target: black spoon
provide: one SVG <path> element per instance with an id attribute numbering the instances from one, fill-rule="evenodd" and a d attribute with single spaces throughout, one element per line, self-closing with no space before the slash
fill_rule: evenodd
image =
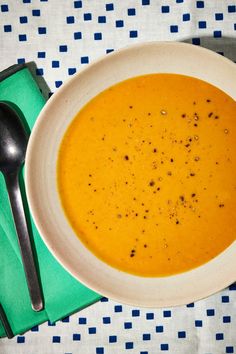
<path id="1" fill-rule="evenodd" d="M 6 334 L 9 339 L 13 338 L 14 336 L 14 335 L 11 328 L 5 313 L 1 304 L 0 302 L 0 319 L 2 323 Z"/>
<path id="2" fill-rule="evenodd" d="M 0 102 L 0 170 L 4 176 L 7 188 L 13 216 L 17 233 L 25 273 L 33 310 L 38 311 L 43 310 L 43 303 L 42 296 L 32 251 L 22 200 L 19 184 L 19 173 L 25 159 L 25 155 L 28 141 L 28 135 L 16 111 L 4 102 Z"/>

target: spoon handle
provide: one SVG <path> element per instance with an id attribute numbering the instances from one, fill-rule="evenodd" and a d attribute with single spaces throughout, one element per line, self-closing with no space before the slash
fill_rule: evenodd
<path id="1" fill-rule="evenodd" d="M 37 273 L 34 259 L 30 239 L 23 204 L 20 190 L 18 177 L 18 171 L 14 172 L 4 174 L 4 175 L 9 197 L 13 216 L 18 237 L 19 244 L 25 273 L 29 292 L 31 300 L 31 304 L 34 311 L 39 311 L 43 309 L 43 303 L 41 290 Z"/>

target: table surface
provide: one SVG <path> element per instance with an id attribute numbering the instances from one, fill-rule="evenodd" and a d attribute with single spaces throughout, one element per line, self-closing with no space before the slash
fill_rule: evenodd
<path id="1" fill-rule="evenodd" d="M 45 95 L 56 91 L 65 80 L 95 59 L 112 51 L 134 43 L 157 40 L 183 40 L 210 48 L 236 61 L 236 4 L 235 0 L 213 1 L 168 0 L 164 1 L 150 0 L 131 0 L 127 1 L 111 0 L 75 0 L 40 0 L 0 0 L 0 50 L 1 54 L 0 71 L 13 64 L 32 61 L 36 62 L 38 79 L 43 76 L 49 86 L 45 88 Z M 152 354 L 165 352 L 172 353 L 199 353 L 203 354 L 218 353 L 236 353 L 236 284 L 206 299 L 185 306 L 162 309 L 143 309 L 120 304 L 106 298 L 83 310 L 54 324 L 46 323 L 35 327 L 30 331 L 11 340 L 5 339 L 0 340 L 0 354 L 7 354 L 66 354 L 73 353 L 90 354 L 129 353 Z"/>

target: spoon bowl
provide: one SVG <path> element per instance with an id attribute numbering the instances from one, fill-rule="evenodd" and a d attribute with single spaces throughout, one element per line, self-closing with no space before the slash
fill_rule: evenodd
<path id="1" fill-rule="evenodd" d="M 26 150 L 29 137 L 24 127 L 17 114 L 8 104 L 1 102 L 0 105 L 0 170 L 4 173 L 8 172 L 13 171 L 21 166 L 25 159 Z"/>

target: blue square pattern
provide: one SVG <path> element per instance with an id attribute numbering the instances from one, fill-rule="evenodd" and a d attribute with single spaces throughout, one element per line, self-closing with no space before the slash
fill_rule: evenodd
<path id="1" fill-rule="evenodd" d="M 196 45 L 200 45 L 201 43 L 200 38 L 192 38 L 192 44 Z"/>
<path id="2" fill-rule="evenodd" d="M 160 346 L 160 350 L 163 351 L 168 351 L 169 350 L 169 346 L 166 342 L 165 344 L 161 344 Z"/>
<path id="3" fill-rule="evenodd" d="M 215 310 L 213 309 L 207 309 L 206 313 L 208 317 L 209 316 L 215 316 Z"/>
<path id="4" fill-rule="evenodd" d="M 124 27 L 124 21 L 122 20 L 117 20 L 116 23 L 116 27 L 120 28 L 118 27 Z"/>
<path id="5" fill-rule="evenodd" d="M 222 303 L 229 303 L 229 296 L 222 296 L 221 299 Z"/>
<path id="6" fill-rule="evenodd" d="M 192 308 L 196 305 L 194 303 L 190 303 L 185 306 L 188 308 Z"/>
<path id="7" fill-rule="evenodd" d="M 66 23 L 68 24 L 72 24 L 75 23 L 75 20 L 74 16 L 68 16 L 66 19 Z"/>
<path id="8" fill-rule="evenodd" d="M 134 8 L 130 8 L 127 10 L 128 16 L 135 16 L 136 14 L 136 9 Z"/>
<path id="9" fill-rule="evenodd" d="M 230 323 L 231 321 L 231 316 L 223 316 L 223 323 Z"/>
<path id="10" fill-rule="evenodd" d="M 161 12 L 164 13 L 169 13 L 170 11 L 170 7 L 168 6 L 162 6 L 161 8 Z"/>
<path id="11" fill-rule="evenodd" d="M 122 305 L 115 305 L 114 307 L 114 311 L 117 312 L 122 312 L 123 310 Z"/>
<path id="12" fill-rule="evenodd" d="M 227 346 L 226 349 L 226 351 L 224 352 L 229 353 L 234 353 L 234 347 L 232 346 Z"/>
<path id="13" fill-rule="evenodd" d="M 114 9 L 114 4 L 113 3 L 109 3 L 105 5 L 106 11 L 113 11 Z"/>
<path id="14" fill-rule="evenodd" d="M 156 325 L 156 332 L 159 333 L 163 333 L 164 331 L 164 327 L 162 325 L 158 325 L 157 327 Z"/>
<path id="15" fill-rule="evenodd" d="M 52 339 L 52 343 L 60 343 L 61 341 L 61 337 L 59 336 L 53 336 Z"/>
<path id="16" fill-rule="evenodd" d="M 125 322 L 124 325 L 124 329 L 131 329 L 132 327 L 132 322 Z"/>
<path id="17" fill-rule="evenodd" d="M 19 40 L 20 41 L 27 41 L 27 37 L 26 34 L 21 34 L 18 36 Z"/>
<path id="18" fill-rule="evenodd" d="M 232 291 L 236 290 L 236 283 L 234 283 L 229 286 L 229 290 Z"/>
<path id="19" fill-rule="evenodd" d="M 88 328 L 88 333 L 91 334 L 96 334 L 96 327 L 92 327 Z"/>
<path id="20" fill-rule="evenodd" d="M 82 1 L 80 0 L 78 1 L 74 1 L 74 8 L 82 8 Z"/>
<path id="21" fill-rule="evenodd" d="M 31 332 L 38 332 L 39 330 L 39 326 L 37 325 L 31 328 Z"/>
<path id="22" fill-rule="evenodd" d="M 224 338 L 224 334 L 222 333 L 216 333 L 216 338 L 215 336 L 216 340 L 223 340 Z"/>
<path id="23" fill-rule="evenodd" d="M 154 318 L 154 313 L 147 313 L 146 315 L 146 319 L 149 320 L 153 320 Z"/>
<path id="24" fill-rule="evenodd" d="M 12 32 L 12 26 L 10 25 L 4 25 L 4 32 Z"/>
<path id="25" fill-rule="evenodd" d="M 52 68 L 59 68 L 60 64 L 61 63 L 57 60 L 53 60 L 52 63 Z"/>
<path id="26" fill-rule="evenodd" d="M 74 39 L 77 40 L 78 40 L 82 38 L 82 33 L 80 32 L 74 32 Z"/>
<path id="27" fill-rule="evenodd" d="M 186 338 L 186 332 L 184 331 L 179 331 L 178 334 L 178 338 Z"/>
<path id="28" fill-rule="evenodd" d="M 81 58 L 81 64 L 88 64 L 89 62 L 89 57 L 88 56 L 84 56 L 82 57 Z"/>
<path id="29" fill-rule="evenodd" d="M 222 32 L 218 30 L 214 31 L 213 34 L 214 38 L 218 38 L 222 37 Z"/>
<path id="30" fill-rule="evenodd" d="M 67 52 L 68 50 L 68 49 L 67 45 L 60 45 L 59 48 L 59 52 Z"/>
<path id="31" fill-rule="evenodd" d="M 132 312 L 132 317 L 136 317 L 140 316 L 140 310 L 136 309 L 133 309 Z"/>
<path id="32" fill-rule="evenodd" d="M 84 317 L 80 317 L 78 321 L 79 324 L 87 324 L 87 318 Z"/>
<path id="33" fill-rule="evenodd" d="M 92 19 L 92 14 L 90 13 L 85 13 L 84 16 L 84 21 L 91 21 Z"/>
<path id="34" fill-rule="evenodd" d="M 94 33 L 94 40 L 102 40 L 102 33 L 101 32 L 98 32 Z"/>
<path id="35" fill-rule="evenodd" d="M 173 33 L 178 33 L 178 25 L 171 25 L 170 28 L 170 32 Z"/>
<path id="36" fill-rule="evenodd" d="M 218 21 L 224 20 L 223 19 L 223 13 L 216 13 L 215 16 L 215 20 Z"/>
<path id="37" fill-rule="evenodd" d="M 110 324 L 111 322 L 111 318 L 109 317 L 103 317 L 103 323 L 106 324 Z"/>
<path id="38" fill-rule="evenodd" d="M 142 337 L 143 341 L 147 341 L 151 340 L 151 334 L 147 333 L 145 333 L 145 335 L 144 333 Z"/>
<path id="39" fill-rule="evenodd" d="M 142 5 L 146 6 L 144 5 L 150 5 L 150 0 L 142 0 Z"/>
<path id="40" fill-rule="evenodd" d="M 22 64 L 25 63 L 25 58 L 18 58 L 17 61 L 18 64 Z"/>
<path id="41" fill-rule="evenodd" d="M 106 23 L 106 16 L 98 16 L 98 23 Z"/>
<path id="42" fill-rule="evenodd" d="M 38 30 L 38 34 L 43 35 L 41 34 L 46 34 L 47 30 L 46 27 L 39 27 Z"/>
<path id="43" fill-rule="evenodd" d="M 196 1 L 196 7 L 199 8 L 204 8 L 204 1 Z"/>
<path id="44" fill-rule="evenodd" d="M 125 345 L 125 349 L 133 349 L 134 347 L 134 346 L 133 342 L 126 342 Z"/>
<path id="45" fill-rule="evenodd" d="M 190 14 L 189 13 L 185 13 L 184 15 L 183 13 L 182 20 L 185 22 L 190 21 Z"/>
<path id="46" fill-rule="evenodd" d="M 76 68 L 68 68 L 68 75 L 72 75 L 76 73 Z"/>
<path id="47" fill-rule="evenodd" d="M 22 16 L 20 17 L 19 18 L 19 22 L 22 24 L 28 23 L 28 17 L 26 16 Z"/>
<path id="48" fill-rule="evenodd" d="M 138 31 L 136 30 L 131 30 L 129 33 L 129 37 L 132 38 L 137 38 L 138 36 Z"/>
<path id="49" fill-rule="evenodd" d="M 54 322 L 48 321 L 48 326 L 52 327 L 50 326 L 56 326 L 56 323 Z"/>
<path id="50" fill-rule="evenodd" d="M 100 300 L 100 302 L 108 302 L 110 300 L 106 297 L 102 297 Z"/>
<path id="51" fill-rule="evenodd" d="M 38 58 L 42 58 L 40 59 L 45 58 L 46 58 L 46 52 L 38 52 L 37 54 Z"/>
<path id="52" fill-rule="evenodd" d="M 96 354 L 104 354 L 104 347 L 97 347 L 96 350 Z"/>
<path id="53" fill-rule="evenodd" d="M 202 320 L 195 320 L 195 327 L 202 327 L 203 325 Z"/>
<path id="54" fill-rule="evenodd" d="M 73 336 L 73 341 L 80 341 L 81 339 L 81 335 L 77 333 L 74 333 Z"/>
<path id="55" fill-rule="evenodd" d="M 40 9 L 33 9 L 32 11 L 32 15 L 35 16 L 39 17 L 41 14 Z"/>
<path id="56" fill-rule="evenodd" d="M 171 317 L 171 311 L 169 310 L 164 310 L 163 313 L 163 317 Z"/>
<path id="57" fill-rule="evenodd" d="M 44 72 L 42 68 L 36 68 L 36 75 L 39 76 L 43 76 L 44 74 Z"/>
<path id="58" fill-rule="evenodd" d="M 25 336 L 17 336 L 17 343 L 21 344 L 25 343 Z"/>
<path id="59" fill-rule="evenodd" d="M 207 25 L 206 21 L 199 21 L 198 24 L 199 29 L 204 29 L 208 26 Z"/>
<path id="60" fill-rule="evenodd" d="M 114 49 L 106 49 L 106 54 L 108 54 L 114 51 Z"/>
<path id="61" fill-rule="evenodd" d="M 8 12 L 9 10 L 8 5 L 6 4 L 2 4 L 1 7 L 1 12 Z"/>
<path id="62" fill-rule="evenodd" d="M 67 316 L 65 317 L 60 321 L 64 323 L 69 323 L 70 322 L 70 318 L 71 317 Z"/>
<path id="63" fill-rule="evenodd" d="M 235 13 L 236 11 L 236 5 L 229 5 L 228 8 L 228 13 Z"/>
<path id="64" fill-rule="evenodd" d="M 109 343 L 116 343 L 117 341 L 117 336 L 115 335 L 110 335 L 109 338 Z"/>

